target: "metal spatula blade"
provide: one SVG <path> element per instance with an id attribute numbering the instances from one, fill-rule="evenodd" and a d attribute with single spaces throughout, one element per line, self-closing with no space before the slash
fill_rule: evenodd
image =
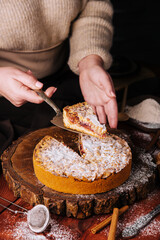
<path id="1" fill-rule="evenodd" d="M 43 90 L 39 89 L 33 89 L 33 91 L 35 91 L 47 104 L 51 106 L 56 113 L 56 116 L 52 118 L 54 119 L 51 120 L 51 123 L 58 127 L 66 130 L 72 132 L 76 133 L 80 134 L 78 133 L 81 133 L 75 130 L 70 129 L 65 127 L 63 121 L 63 114 L 56 104 L 48 97 L 46 95 Z"/>
<path id="2" fill-rule="evenodd" d="M 63 114 L 61 113 L 62 114 L 57 114 L 50 122 L 54 125 L 63 129 L 66 130 L 76 133 L 80 134 L 78 133 L 81 133 L 75 130 L 70 129 L 65 127 L 63 121 Z"/>

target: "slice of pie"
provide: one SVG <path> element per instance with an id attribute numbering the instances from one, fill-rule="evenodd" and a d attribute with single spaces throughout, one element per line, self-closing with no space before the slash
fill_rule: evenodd
<path id="1" fill-rule="evenodd" d="M 104 138 L 106 134 L 107 130 L 105 124 L 101 124 L 98 119 L 91 106 L 86 102 L 82 102 L 71 106 L 66 106 L 63 110 L 63 119 L 64 125 L 65 127 L 73 129 L 80 132 L 88 134 L 92 136 L 100 138 Z"/>

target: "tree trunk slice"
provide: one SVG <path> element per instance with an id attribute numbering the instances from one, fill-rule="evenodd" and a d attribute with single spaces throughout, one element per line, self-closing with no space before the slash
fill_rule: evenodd
<path id="1" fill-rule="evenodd" d="M 57 127 L 51 127 L 49 128 L 41 129 L 30 133 L 20 138 L 14 142 L 12 144 L 8 149 L 6 149 L 2 156 L 2 165 L 3 173 L 11 189 L 16 197 L 20 197 L 31 205 L 40 204 L 44 204 L 49 207 L 51 212 L 61 215 L 65 215 L 69 217 L 73 217 L 81 219 L 88 217 L 94 214 L 99 214 L 108 213 L 112 211 L 114 207 L 121 207 L 127 204 L 132 204 L 139 199 L 146 198 L 148 193 L 152 191 L 156 185 L 157 167 L 153 162 L 153 158 L 149 153 L 145 153 L 142 148 L 132 147 L 133 157 L 132 171 L 128 180 L 120 186 L 108 192 L 99 194 L 85 195 L 66 194 L 52 190 L 39 182 L 34 173 L 32 161 L 32 156 L 35 146 L 44 136 L 49 135 L 54 137 L 59 140 L 61 140 L 76 151 L 78 151 L 77 143 L 78 135 L 61 129 Z M 117 132 L 120 137 L 125 137 L 122 135 Z"/>

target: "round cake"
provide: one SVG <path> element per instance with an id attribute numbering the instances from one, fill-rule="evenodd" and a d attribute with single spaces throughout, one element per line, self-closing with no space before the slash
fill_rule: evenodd
<path id="1" fill-rule="evenodd" d="M 92 194 L 106 192 L 120 185 L 129 178 L 131 169 L 132 155 L 131 150 L 127 142 L 123 139 L 113 134 L 106 134 L 105 138 L 101 139 L 91 136 L 83 134 L 80 134 L 78 143 L 79 147 L 79 154 L 61 142 L 50 136 L 45 136 L 36 146 L 33 153 L 33 165 L 35 174 L 41 183 L 54 190 L 65 193 L 78 194 Z"/>

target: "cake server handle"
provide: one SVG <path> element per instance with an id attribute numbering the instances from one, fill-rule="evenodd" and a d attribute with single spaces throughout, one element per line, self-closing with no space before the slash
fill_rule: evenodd
<path id="1" fill-rule="evenodd" d="M 122 237 L 128 239 L 126 238 L 131 238 L 135 236 L 139 231 L 139 230 L 147 225 L 160 211 L 160 203 L 159 205 L 155 207 L 152 211 L 145 215 L 141 217 L 132 224 L 134 225 L 131 225 L 125 228 L 122 232 Z"/>
<path id="2" fill-rule="evenodd" d="M 53 108 L 56 113 L 56 115 L 62 114 L 61 110 L 60 110 L 56 104 L 47 96 L 43 90 L 39 89 L 31 89 L 34 91 L 48 104 Z"/>

